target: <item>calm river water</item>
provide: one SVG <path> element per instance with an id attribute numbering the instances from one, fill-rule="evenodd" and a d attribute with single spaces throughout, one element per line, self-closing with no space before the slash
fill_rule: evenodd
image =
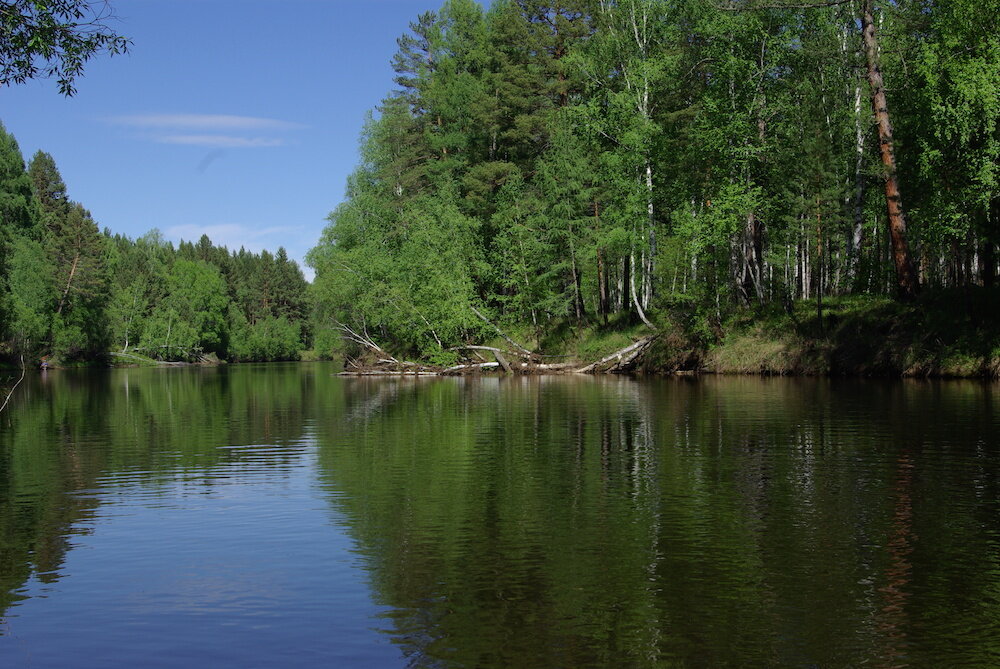
<path id="1" fill-rule="evenodd" d="M 0 667 L 329 667 L 1000 666 L 1000 386 L 968 382 L 904 382 L 739 378 L 339 379 L 330 365 L 316 364 L 46 373 L 26 381 L 0 419 Z"/>

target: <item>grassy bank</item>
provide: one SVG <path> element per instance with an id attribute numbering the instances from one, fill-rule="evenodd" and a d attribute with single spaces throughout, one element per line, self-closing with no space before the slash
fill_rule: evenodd
<path id="1" fill-rule="evenodd" d="M 813 300 L 736 310 L 720 319 L 717 312 L 686 297 L 662 299 L 652 314 L 657 324 L 657 338 L 643 353 L 634 371 L 652 374 L 683 372 L 774 375 L 991 378 L 1000 377 L 1000 289 L 971 288 L 955 290 L 927 290 L 912 302 L 900 302 L 884 296 L 857 295 L 825 299 L 820 309 Z M 605 323 L 572 320 L 548 321 L 545 326 L 503 324 L 504 334 L 522 346 L 541 354 L 541 363 L 571 363 L 581 368 L 650 335 L 652 330 L 626 315 Z M 513 346 L 498 333 L 493 340 L 474 343 L 511 351 Z M 441 352 L 451 357 L 444 363 L 436 360 L 420 361 L 445 366 L 457 362 L 460 354 L 454 350 Z M 477 358 L 490 361 L 488 352 Z M 473 352 L 465 362 L 475 362 Z"/>
<path id="2" fill-rule="evenodd" d="M 814 301 L 801 301 L 788 308 L 739 312 L 712 328 L 688 319 L 673 317 L 665 326 L 665 332 L 645 362 L 646 371 L 657 372 L 690 369 L 716 373 L 745 374 L 958 377 L 997 377 L 1000 372 L 1000 291 L 973 288 L 953 291 L 927 291 L 912 303 L 901 303 L 885 297 L 860 296 L 826 299 L 820 314 Z"/>

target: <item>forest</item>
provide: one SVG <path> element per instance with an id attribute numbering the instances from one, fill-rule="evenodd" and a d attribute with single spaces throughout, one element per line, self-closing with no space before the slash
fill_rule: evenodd
<path id="1" fill-rule="evenodd" d="M 998 0 L 773 0 L 495 0 L 487 10 L 473 0 L 447 0 L 437 12 L 422 13 L 398 41 L 395 86 L 369 118 L 360 141 L 360 162 L 308 263 L 314 267 L 317 331 L 343 326 L 368 333 L 386 348 L 446 361 L 455 346 L 496 336 L 487 319 L 537 342 L 559 327 L 628 325 L 663 330 L 682 320 L 716 337 L 732 314 L 791 313 L 806 299 L 822 320 L 825 304 L 858 296 L 905 305 L 950 291 L 989 291 L 996 283 L 1000 234 L 1000 49 Z"/>
<path id="2" fill-rule="evenodd" d="M 1000 374 L 1000 327 L 996 314 L 1000 201 L 1000 0 L 495 0 L 487 9 L 474 0 L 446 0 L 440 10 L 416 16 L 392 60 L 395 84 L 367 119 L 360 140 L 360 161 L 307 262 L 317 274 L 311 286 L 284 251 L 255 253 L 217 247 L 206 237 L 174 246 L 154 230 L 137 240 L 102 231 L 84 205 L 70 200 L 52 156 L 40 151 L 26 163 L 12 135 L 0 130 L 0 357 L 65 362 L 136 358 L 167 360 L 288 360 L 311 348 L 323 356 L 357 353 L 358 341 L 423 361 L 453 365 L 462 346 L 494 342 L 499 332 L 510 333 L 536 351 L 556 350 L 559 332 L 590 332 L 592 360 L 607 352 L 605 333 L 619 333 L 619 345 L 653 333 L 681 332 L 681 346 L 709 348 L 723 341 L 734 323 L 770 323 L 772 331 L 802 330 L 804 312 L 816 314 L 805 330 L 822 333 L 851 309 L 866 308 L 867 322 L 837 334 L 844 341 L 886 336 L 886 318 L 902 321 L 925 358 L 941 358 L 932 348 L 960 331 L 979 367 Z M 112 34 L 90 48 L 116 52 L 128 45 Z M 1 83 L 35 75 L 18 70 Z"/>
<path id="3" fill-rule="evenodd" d="M 312 339 L 307 284 L 298 265 L 284 251 L 255 253 L 214 246 L 207 236 L 175 246 L 155 230 L 135 240 L 100 229 L 89 211 L 80 203 L 71 200 L 53 157 L 39 150 L 26 165 L 15 138 L 0 126 L 0 353 L 12 363 L 68 364 L 93 362 L 192 361 L 253 361 L 296 360 Z"/>

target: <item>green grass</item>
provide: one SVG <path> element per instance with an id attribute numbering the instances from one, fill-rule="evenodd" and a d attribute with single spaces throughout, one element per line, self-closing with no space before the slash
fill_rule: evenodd
<path id="1" fill-rule="evenodd" d="M 821 319 L 814 301 L 802 301 L 793 305 L 790 313 L 775 308 L 755 314 L 748 310 L 736 313 L 723 324 L 721 337 L 700 352 L 699 362 L 703 370 L 720 373 L 744 373 L 818 375 L 956 377 L 997 377 L 1000 365 L 1000 291 L 977 288 L 958 290 L 928 290 L 912 303 L 901 303 L 886 297 L 858 295 L 831 299 L 825 302 Z"/>
<path id="2" fill-rule="evenodd" d="M 566 361 L 593 362 L 615 351 L 627 346 L 650 333 L 649 329 L 624 317 L 609 319 L 608 324 L 598 323 L 578 323 L 569 319 L 560 321 L 546 331 L 542 337 L 537 340 L 536 350 L 548 355 L 561 358 Z"/>
<path id="3" fill-rule="evenodd" d="M 122 354 L 111 352 L 109 355 L 111 367 L 152 367 L 161 366 L 162 362 L 141 354 L 131 353 Z"/>
<path id="4" fill-rule="evenodd" d="M 852 295 L 825 299 L 821 315 L 812 300 L 799 301 L 786 310 L 779 304 L 733 311 L 721 324 L 714 319 L 714 309 L 701 310 L 693 299 L 682 296 L 665 296 L 653 314 L 660 336 L 647 353 L 640 369 L 654 374 L 689 370 L 733 374 L 876 376 L 993 377 L 1000 375 L 1000 290 L 973 288 L 958 290 L 928 290 L 912 303 L 903 303 L 886 296 Z M 593 362 L 651 333 L 647 327 L 624 314 L 608 323 L 581 323 L 568 319 L 548 323 L 543 331 L 528 324 L 504 327 L 505 333 L 520 344 L 551 357 L 551 361 Z M 499 336 L 484 344 L 506 349 L 511 346 Z"/>

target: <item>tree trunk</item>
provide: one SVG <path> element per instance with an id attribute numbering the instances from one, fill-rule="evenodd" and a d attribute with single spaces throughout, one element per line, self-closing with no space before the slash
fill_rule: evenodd
<path id="1" fill-rule="evenodd" d="M 820 333 L 824 331 L 822 304 L 824 285 L 824 255 L 821 205 L 820 199 L 817 195 L 816 200 L 816 253 L 817 263 L 816 298 L 817 317 Z"/>
<path id="2" fill-rule="evenodd" d="M 574 294 L 574 306 L 576 319 L 579 321 L 585 319 L 586 315 L 585 306 L 583 300 L 580 274 L 577 267 L 575 251 L 575 245 L 573 240 L 574 234 L 572 225 L 568 226 L 569 238 L 569 244 L 571 259 L 571 270 Z"/>
<path id="3" fill-rule="evenodd" d="M 642 307 L 636 290 L 635 279 L 635 270 L 634 272 L 635 263 L 634 252 L 630 257 L 630 263 L 633 269 L 629 276 L 630 277 L 629 286 L 632 301 L 641 320 L 649 327 L 655 330 L 655 326 L 649 321 Z"/>
<path id="4" fill-rule="evenodd" d="M 68 278 L 66 286 L 58 304 L 57 315 L 61 314 L 67 297 L 70 291 L 80 257 L 80 253 L 77 252 L 74 258 Z"/>
<path id="5" fill-rule="evenodd" d="M 645 164 L 645 183 L 647 199 L 647 238 L 648 248 L 645 253 L 645 258 L 643 264 L 643 288 L 642 303 L 644 308 L 648 308 L 653 296 L 653 278 L 656 248 L 656 238 L 653 193 L 653 175 L 652 166 L 647 156 Z M 648 81 L 645 95 L 648 99 Z"/>
<path id="6" fill-rule="evenodd" d="M 763 287 L 762 283 L 763 267 L 763 224 L 754 213 L 750 212 L 747 216 L 741 247 L 741 260 L 743 265 L 740 290 L 745 302 L 749 304 L 753 301 L 751 296 L 755 296 L 758 303 L 763 303 Z"/>
<path id="7" fill-rule="evenodd" d="M 759 305 L 764 302 L 763 278 L 764 264 L 763 256 L 764 242 L 764 224 L 753 210 L 747 214 L 742 246 L 743 256 L 742 260 L 743 270 L 741 291 L 748 305 L 751 301 L 751 295 L 755 296 Z M 766 138 L 766 96 L 763 90 L 763 77 L 761 77 L 755 97 L 757 136 L 759 155 L 763 156 Z M 766 68 L 765 55 L 765 44 L 762 40 L 758 65 L 759 71 L 764 72 Z M 763 159 L 758 157 L 757 163 L 758 173 L 757 182 L 762 181 L 764 172 Z M 753 178 L 748 177 L 747 182 L 751 189 L 755 184 Z"/>
<path id="8" fill-rule="evenodd" d="M 597 250 L 597 276 L 599 296 L 598 297 L 598 312 L 605 325 L 607 325 L 609 310 L 608 281 L 604 258 L 603 249 L 599 246 Z M 593 210 L 595 222 L 595 230 L 600 231 L 599 204 L 596 200 L 593 204 Z"/>
<path id="9" fill-rule="evenodd" d="M 980 253 L 982 259 L 981 268 L 981 279 L 984 287 L 991 288 L 996 285 L 997 273 L 996 236 L 994 232 L 1000 221 L 1000 198 L 993 198 L 988 211 L 983 234 L 982 247 Z"/>
<path id="10" fill-rule="evenodd" d="M 861 89 L 860 85 L 855 88 L 855 181 L 854 204 L 854 224 L 849 255 L 850 262 L 849 269 L 849 276 L 852 282 L 856 282 L 860 266 L 862 247 L 864 240 L 864 203 L 865 193 L 864 158 L 865 138 L 864 129 L 861 122 Z"/>
<path id="11" fill-rule="evenodd" d="M 891 245 L 896 277 L 896 286 L 899 296 L 905 300 L 915 296 L 919 287 L 909 248 L 893 147 L 892 127 L 888 110 L 882 75 L 879 66 L 878 46 L 872 10 L 872 0 L 862 0 L 862 24 L 868 76 L 871 91 L 874 114 L 878 130 L 881 157 L 885 171 L 885 187 Z"/>

